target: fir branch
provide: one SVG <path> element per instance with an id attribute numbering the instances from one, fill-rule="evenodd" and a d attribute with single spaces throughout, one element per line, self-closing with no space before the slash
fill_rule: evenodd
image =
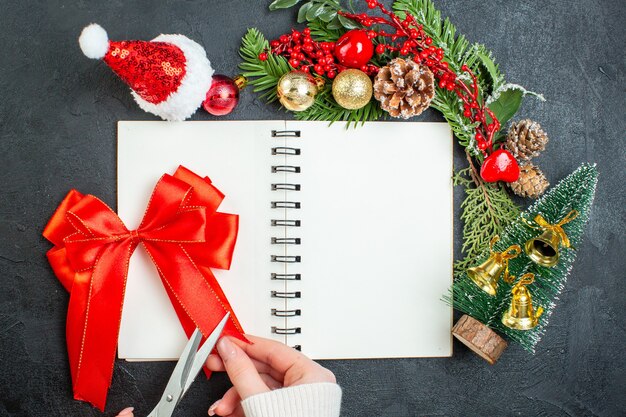
<path id="1" fill-rule="evenodd" d="M 504 83 L 504 76 L 493 59 L 491 52 L 482 44 L 472 44 L 461 34 L 456 34 L 456 28 L 448 18 L 442 20 L 441 13 L 435 6 L 432 0 L 396 0 L 393 5 L 393 10 L 399 17 L 404 18 L 407 12 L 412 14 L 423 27 L 425 33 L 433 39 L 433 44 L 444 50 L 444 59 L 456 73 L 462 73 L 461 68 L 463 64 L 467 65 L 477 77 L 481 90 L 488 94 Z"/>
<path id="2" fill-rule="evenodd" d="M 512 201 L 502 184 L 487 184 L 480 177 L 469 155 L 466 153 L 470 166 L 457 172 L 454 177 L 454 185 L 464 185 L 466 197 L 461 205 L 462 212 L 461 217 L 463 224 L 463 239 L 462 252 L 466 255 L 464 259 L 457 261 L 454 267 L 454 275 L 457 277 L 462 275 L 468 267 L 474 265 L 476 259 L 488 246 L 491 237 L 502 232 L 505 226 L 518 217 L 520 210 Z"/>
<path id="3" fill-rule="evenodd" d="M 535 308 L 542 305 L 544 312 L 535 328 L 527 331 L 518 331 L 502 325 L 501 318 L 510 305 L 512 285 L 500 280 L 496 296 L 492 297 L 478 288 L 464 272 L 456 279 L 449 295 L 443 298 L 450 304 L 454 303 L 454 308 L 471 316 L 517 342 L 528 351 L 532 352 L 544 333 L 558 297 L 563 288 L 576 256 L 575 248 L 580 246 L 594 197 L 598 174 L 595 165 L 584 164 L 554 187 L 532 205 L 500 234 L 501 238 L 493 249 L 501 252 L 514 243 L 523 247 L 526 241 L 537 236 L 540 232 L 528 226 L 522 217 L 531 222 L 535 215 L 540 214 L 550 223 L 555 223 L 562 219 L 572 209 L 577 210 L 579 214 L 574 220 L 563 226 L 572 244 L 571 248 L 560 248 L 559 262 L 552 268 L 541 267 L 533 262 L 523 253 L 509 262 L 510 274 L 519 277 L 524 273 L 531 272 L 535 274 L 535 282 L 529 286 Z M 486 249 L 472 264 L 479 264 L 488 258 L 489 253 Z"/>
<path id="4" fill-rule="evenodd" d="M 469 150 L 470 154 L 474 156 L 481 155 L 475 144 L 474 137 L 475 128 L 478 122 L 470 123 L 462 114 L 463 110 L 462 103 L 458 98 L 455 93 L 437 87 L 437 91 L 431 103 L 431 107 L 441 112 L 444 117 L 450 126 L 460 145 Z"/>
<path id="5" fill-rule="evenodd" d="M 259 59 L 259 53 L 269 50 L 269 44 L 261 32 L 254 28 L 250 28 L 242 39 L 242 42 L 239 53 L 243 61 L 239 66 L 245 76 L 248 80 L 249 85 L 253 87 L 253 92 L 264 92 L 260 96 L 270 102 L 277 100 L 276 90 L 276 86 L 281 76 L 293 69 L 285 58 L 281 56 L 268 53 L 266 62 Z"/>
<path id="6" fill-rule="evenodd" d="M 295 117 L 299 120 L 307 120 L 328 121 L 331 123 L 338 121 L 348 121 L 347 127 L 353 125 L 354 127 L 367 121 L 373 121 L 387 118 L 386 114 L 380 107 L 378 101 L 372 100 L 362 108 L 355 110 L 348 110 L 338 105 L 332 96 L 331 87 L 326 85 L 324 90 L 317 94 L 315 104 L 305 111 L 295 113 Z"/>
<path id="7" fill-rule="evenodd" d="M 491 52 L 487 50 L 485 46 L 480 44 L 472 44 L 461 34 L 457 34 L 456 28 L 448 18 L 442 19 L 440 12 L 431 0 L 396 0 L 393 5 L 393 10 L 402 19 L 408 13 L 414 16 L 427 35 L 433 39 L 433 45 L 444 49 L 444 61 L 448 62 L 449 67 L 460 75 L 462 65 L 467 65 L 476 76 L 483 100 L 504 83 L 504 76 L 500 71 L 498 66 L 493 60 Z M 480 158 L 481 154 L 475 146 L 474 135 L 476 124 L 463 116 L 463 107 L 462 103 L 455 93 L 438 87 L 437 92 L 431 104 L 432 107 L 441 112 L 446 120 L 450 125 L 461 146 L 468 149 L 473 156 Z"/>
<path id="8" fill-rule="evenodd" d="M 283 56 L 267 53 L 267 61 L 261 61 L 258 57 L 260 53 L 269 50 L 268 40 L 256 29 L 249 29 L 242 39 L 242 44 L 240 48 L 240 55 L 244 61 L 239 66 L 255 92 L 262 92 L 261 97 L 270 102 L 277 100 L 276 86 L 281 76 L 293 69 Z M 298 120 L 319 120 L 332 122 L 339 121 L 347 121 L 348 125 L 362 123 L 366 121 L 385 119 L 385 113 L 380 107 L 377 101 L 372 100 L 363 108 L 356 110 L 347 110 L 338 105 L 332 96 L 330 85 L 326 85 L 322 91 L 316 96 L 315 104 L 305 111 L 293 113 Z"/>

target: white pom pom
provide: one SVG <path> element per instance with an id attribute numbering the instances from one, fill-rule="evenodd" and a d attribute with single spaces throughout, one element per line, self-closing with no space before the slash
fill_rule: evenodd
<path id="1" fill-rule="evenodd" d="M 109 46 L 109 40 L 106 32 L 100 25 L 93 23 L 83 29 L 79 38 L 79 44 L 82 51 L 88 58 L 95 59 L 102 59 L 107 53 Z"/>

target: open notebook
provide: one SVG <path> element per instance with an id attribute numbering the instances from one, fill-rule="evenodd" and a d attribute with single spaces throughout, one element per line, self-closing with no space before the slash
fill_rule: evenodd
<path id="1" fill-rule="evenodd" d="M 180 164 L 208 178 L 227 196 L 218 211 L 240 214 L 240 229 L 230 271 L 213 270 L 246 332 L 300 347 L 303 352 L 316 359 L 416 357 L 451 356 L 452 309 L 440 300 L 452 283 L 452 133 L 446 123 L 375 122 L 353 129 L 339 123 L 284 121 L 118 122 L 118 212 L 128 228 L 137 228 L 154 185 L 163 173 L 173 173 Z M 155 269 L 140 247 L 131 260 L 119 339 L 118 357 L 133 360 L 176 359 L 185 343 L 185 336 Z"/>

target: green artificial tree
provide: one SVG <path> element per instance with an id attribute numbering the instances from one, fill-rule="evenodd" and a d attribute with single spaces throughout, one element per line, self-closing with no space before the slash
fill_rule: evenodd
<path id="1" fill-rule="evenodd" d="M 537 344 L 546 330 L 550 316 L 556 305 L 557 297 L 564 287 L 566 280 L 575 260 L 577 248 L 581 246 L 585 224 L 588 220 L 595 193 L 598 173 L 595 165 L 584 164 L 540 198 L 504 229 L 494 247 L 494 251 L 501 252 L 513 245 L 519 245 L 522 249 L 522 253 L 509 261 L 509 274 L 518 277 L 510 282 L 500 279 L 495 297 L 489 295 L 475 284 L 465 272 L 455 279 L 450 295 L 445 298 L 453 307 L 518 343 L 525 349 L 533 353 Z M 568 216 L 573 209 L 578 216 L 561 227 L 570 240 L 570 247 L 559 247 L 559 261 L 552 267 L 543 267 L 532 261 L 523 250 L 526 241 L 542 234 L 534 220 L 536 216 L 540 215 L 551 224 L 556 224 Z M 511 303 L 511 288 L 524 273 L 535 273 L 535 281 L 527 287 L 532 296 L 532 301 L 535 308 L 541 306 L 544 310 L 536 326 L 530 330 L 514 330 L 502 324 L 501 320 Z M 474 265 L 482 264 L 491 253 L 487 250 L 474 259 Z"/>

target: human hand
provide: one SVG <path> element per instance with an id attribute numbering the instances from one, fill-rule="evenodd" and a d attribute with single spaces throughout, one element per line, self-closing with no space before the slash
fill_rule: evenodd
<path id="1" fill-rule="evenodd" d="M 134 407 L 129 407 L 124 409 L 115 417 L 134 417 L 134 415 L 133 413 Z"/>
<path id="2" fill-rule="evenodd" d="M 239 340 L 226 337 L 222 337 L 217 345 L 219 356 L 214 354 L 210 355 L 207 360 L 207 367 L 214 372 L 226 371 L 233 385 L 222 398 L 212 405 L 207 413 L 211 416 L 216 415 L 227 417 L 245 417 L 240 402 L 251 396 L 279 388 L 312 383 L 327 382 L 335 383 L 336 379 L 333 373 L 292 348 L 278 342 L 258 337 L 245 335 L 253 344 L 248 344 Z"/>

